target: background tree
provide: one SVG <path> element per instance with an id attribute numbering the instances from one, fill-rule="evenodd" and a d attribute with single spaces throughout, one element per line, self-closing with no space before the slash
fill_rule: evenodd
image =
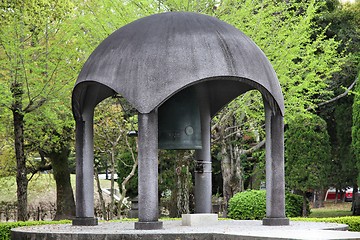
<path id="1" fill-rule="evenodd" d="M 255 167 L 261 160 L 257 161 L 252 157 L 252 153 L 262 147 L 265 143 L 264 136 L 265 134 L 262 125 L 264 125 L 264 117 L 262 100 L 258 92 L 253 91 L 239 97 L 221 111 L 213 120 L 212 133 L 214 137 L 213 143 L 216 145 L 213 153 L 221 163 L 221 169 L 223 186 L 222 186 L 224 201 L 225 205 L 231 197 L 238 192 L 243 191 L 249 187 L 251 181 L 246 181 L 252 173 Z"/>
<path id="2" fill-rule="evenodd" d="M 303 196 L 303 216 L 307 216 L 306 208 L 307 202 L 306 191 L 322 189 L 327 183 L 326 181 L 331 173 L 328 167 L 331 160 L 331 151 L 329 139 L 329 136 L 326 129 L 326 122 L 316 115 L 301 115 L 299 114 L 289 121 L 287 129 L 285 133 L 285 155 L 286 159 L 285 163 L 286 181 L 286 186 L 290 189 L 300 191 Z"/>
<path id="3" fill-rule="evenodd" d="M 310 110 L 316 108 L 318 103 L 323 102 L 330 98 L 333 94 L 328 87 L 329 79 L 340 70 L 345 57 L 338 53 L 339 42 L 332 38 L 326 38 L 324 29 L 319 28 L 315 23 L 315 19 L 320 16 L 320 10 L 324 3 L 311 1 L 244 1 L 223 1 L 213 13 L 217 17 L 235 26 L 249 36 L 265 53 L 271 62 L 278 76 L 284 94 L 286 111 L 285 122 L 291 121 L 300 113 L 306 115 L 310 114 Z M 214 119 L 214 128 L 215 144 L 219 144 L 221 164 L 232 163 L 234 167 L 223 167 L 223 191 L 225 199 L 229 199 L 235 193 L 249 187 L 244 185 L 247 177 L 257 172 L 257 178 L 263 179 L 264 169 L 264 157 L 260 152 L 252 153 L 264 144 L 264 119 L 262 108 L 262 98 L 258 95 L 250 92 L 243 96 L 239 97 Z M 243 171 L 246 165 L 249 172 Z"/>
<path id="4" fill-rule="evenodd" d="M 24 132 L 26 128 L 25 121 L 26 115 L 41 107 L 49 98 L 52 94 L 57 92 L 66 84 L 69 79 L 64 73 L 66 60 L 70 49 L 65 49 L 68 32 L 61 28 L 63 22 L 67 13 L 72 9 L 72 5 L 66 0 L 56 2 L 46 1 L 3 1 L 0 8 L 2 20 L 0 24 L 0 48 L 1 76 L 1 93 L 3 97 L 1 100 L 1 106 L 10 109 L 12 116 L 13 122 L 15 153 L 17 165 L 17 187 L 18 209 L 18 220 L 27 220 L 27 188 L 28 182 L 27 175 L 25 145 Z M 66 73 L 71 72 L 71 67 L 66 66 Z"/>
<path id="5" fill-rule="evenodd" d="M 28 143 L 26 147 L 27 150 L 37 154 L 41 157 L 41 161 L 30 164 L 28 164 L 28 170 L 32 175 L 30 178 L 39 171 L 52 170 L 56 184 L 56 212 L 54 220 L 67 219 L 72 219 L 75 215 L 75 204 L 73 191 L 70 180 L 71 167 L 69 156 L 74 150 L 74 138 L 73 134 L 74 130 L 74 123 L 70 107 L 69 91 L 64 91 L 65 97 L 50 100 L 41 108 L 35 110 L 33 115 L 26 116 L 26 121 L 27 131 L 24 133 Z"/>
<path id="6" fill-rule="evenodd" d="M 193 184 L 195 176 L 193 175 L 194 163 L 194 151 L 190 150 L 159 150 L 159 193 L 162 206 L 168 209 L 170 217 L 181 217 L 181 214 L 186 214 L 194 211 L 194 191 Z"/>
<path id="7" fill-rule="evenodd" d="M 352 111 L 353 113 L 352 124 L 353 122 L 352 131 L 352 148 L 355 158 L 355 166 L 352 167 L 358 168 L 357 169 L 358 173 L 357 180 L 357 184 L 359 187 L 360 183 L 360 173 L 359 175 L 360 169 L 360 85 L 359 80 L 356 85 L 355 92 L 353 107 Z M 360 70 L 358 76 L 359 79 L 360 74 Z"/>
<path id="8" fill-rule="evenodd" d="M 129 116 L 125 116 L 126 114 L 116 98 L 110 98 L 100 103 L 96 110 L 94 125 L 94 139 L 95 153 L 97 156 L 97 160 L 106 174 L 110 173 L 111 186 L 110 193 L 111 200 L 109 208 L 110 212 L 109 217 L 111 219 L 115 218 L 113 214 L 120 211 L 124 205 L 124 200 L 127 196 L 127 185 L 136 172 L 138 163 L 137 158 L 137 152 L 136 139 L 130 139 L 128 133 L 134 125 L 129 121 L 134 121 Z M 118 207 L 115 203 L 115 176 L 117 168 L 122 171 L 117 171 L 119 187 L 119 193 Z M 131 156 L 129 158 L 124 156 Z"/>
<path id="9" fill-rule="evenodd" d="M 344 86 L 351 88 L 354 84 L 358 70 L 360 56 L 359 52 L 360 40 L 359 28 L 360 22 L 360 1 L 353 4 L 340 4 L 340 2 L 335 0 L 328 0 L 321 11 L 321 15 L 316 20 L 317 24 L 326 29 L 325 34 L 327 38 L 333 38 L 340 42 L 338 52 L 346 52 L 348 55 L 343 66 L 341 71 L 333 75 L 329 82 L 329 89 L 334 92 L 335 96 L 345 96 Z M 354 186 L 354 191 L 358 190 L 356 180 L 358 172 L 354 167 L 356 163 L 351 146 L 352 138 L 351 134 L 352 118 L 353 95 L 346 95 L 346 96 L 322 106 L 317 110 L 320 116 L 326 120 L 332 146 L 332 158 L 331 165 L 333 174 L 329 180 L 329 185 L 335 187 L 340 190 L 350 186 Z"/>

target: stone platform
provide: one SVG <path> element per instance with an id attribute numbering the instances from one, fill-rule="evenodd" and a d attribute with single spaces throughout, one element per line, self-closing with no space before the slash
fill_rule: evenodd
<path id="1" fill-rule="evenodd" d="M 262 225 L 262 221 L 250 220 L 245 221 L 233 220 L 221 220 L 214 224 L 208 224 L 205 222 L 200 226 L 182 226 L 181 221 L 163 221 L 164 228 L 160 230 L 134 230 L 134 222 L 100 222 L 98 226 L 72 226 L 71 224 L 53 225 L 43 225 L 39 226 L 23 227 L 12 229 L 12 239 L 20 240 L 24 239 L 63 240 L 114 240 L 120 239 L 124 240 L 131 239 L 137 239 L 168 240 L 172 239 L 181 240 L 187 240 L 191 239 L 202 240 L 229 240 L 242 239 L 246 240 L 273 239 L 360 239 L 360 233 L 346 231 L 348 225 L 331 223 L 311 222 L 300 222 L 292 221 L 289 226 L 266 226 Z"/>

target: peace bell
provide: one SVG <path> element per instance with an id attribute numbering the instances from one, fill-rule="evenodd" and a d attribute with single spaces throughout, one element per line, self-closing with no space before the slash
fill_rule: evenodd
<path id="1" fill-rule="evenodd" d="M 159 149 L 202 149 L 201 134 L 200 112 L 194 89 L 186 88 L 173 96 L 158 108 L 158 145 Z"/>

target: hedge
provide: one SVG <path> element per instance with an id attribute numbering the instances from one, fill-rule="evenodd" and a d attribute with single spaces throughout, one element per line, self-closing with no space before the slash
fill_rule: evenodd
<path id="1" fill-rule="evenodd" d="M 60 221 L 31 221 L 21 222 L 23 221 L 15 222 L 8 222 L 0 223 L 0 240 L 10 240 L 11 234 L 11 230 L 12 228 L 28 226 L 40 225 L 51 224 L 62 224 L 71 223 L 71 221 L 69 220 L 62 220 Z"/>
<path id="2" fill-rule="evenodd" d="M 323 218 L 291 218 L 292 221 L 299 221 L 318 222 L 326 222 L 343 224 L 347 224 L 349 228 L 348 230 L 351 231 L 360 232 L 360 216 L 345 216 L 347 217 L 343 217 Z"/>
<path id="3" fill-rule="evenodd" d="M 234 195 L 229 201 L 228 216 L 233 219 L 242 220 L 259 220 L 263 219 L 266 215 L 266 191 L 262 190 L 249 190 L 244 192 L 240 192 Z M 298 217 L 302 216 L 302 210 L 303 200 L 302 196 L 290 193 L 286 193 L 285 198 L 285 209 L 287 217 Z M 307 212 L 310 213 L 309 203 L 307 206 Z"/>

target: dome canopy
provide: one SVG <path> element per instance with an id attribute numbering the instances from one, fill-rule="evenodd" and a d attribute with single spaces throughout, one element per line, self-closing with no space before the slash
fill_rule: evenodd
<path id="1" fill-rule="evenodd" d="M 244 34 L 234 27 L 216 18 L 201 14 L 185 12 L 169 12 L 154 15 L 137 20 L 117 30 L 102 42 L 94 51 L 84 65 L 78 78 L 73 93 L 73 109 L 75 116 L 80 117 L 83 110 L 90 101 L 95 104 L 115 93 L 122 95 L 132 106 L 142 113 L 148 113 L 155 109 L 176 93 L 189 86 L 198 84 L 207 88 L 212 116 L 226 104 L 239 95 L 251 89 L 258 89 L 269 103 L 273 111 L 279 111 L 282 116 L 284 111 L 283 95 L 276 75 L 270 63 L 262 51 Z"/>

